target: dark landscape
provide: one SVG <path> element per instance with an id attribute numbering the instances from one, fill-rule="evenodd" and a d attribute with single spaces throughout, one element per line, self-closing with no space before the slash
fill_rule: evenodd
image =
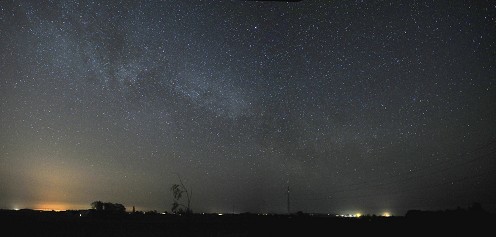
<path id="1" fill-rule="evenodd" d="M 0 210 L 0 226 L 4 233 L 11 233 L 15 236 L 328 236 L 340 233 L 341 235 L 374 234 L 401 235 L 405 233 L 411 234 L 454 233 L 459 234 L 466 233 L 472 235 L 486 233 L 493 230 L 496 219 L 495 215 L 483 211 L 477 204 L 467 209 L 458 208 L 453 210 L 437 211 L 422 211 L 416 210 L 410 211 L 404 216 L 398 216 L 384 217 L 380 216 L 340 217 L 334 215 L 297 213 L 292 215 L 258 214 L 245 213 L 241 214 L 190 214 L 186 215 L 172 214 L 164 214 L 153 212 L 119 213 L 100 213 L 94 210 L 70 211 L 38 211 L 26 209 L 22 210 Z"/>

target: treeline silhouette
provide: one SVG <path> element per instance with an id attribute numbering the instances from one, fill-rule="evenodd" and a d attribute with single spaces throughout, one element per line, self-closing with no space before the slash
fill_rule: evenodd
<path id="1" fill-rule="evenodd" d="M 126 209 L 124 205 L 119 203 L 115 203 L 98 201 L 93 201 L 95 202 L 91 203 L 92 210 L 100 214 L 122 214 L 126 213 Z"/>
<path id="2" fill-rule="evenodd" d="M 488 212 L 483 209 L 481 203 L 475 203 L 466 209 L 459 207 L 455 209 L 451 209 L 435 211 L 410 210 L 406 213 L 405 218 L 412 220 L 420 220 L 443 219 L 469 219 L 474 220 L 487 218 L 492 216 L 492 214 Z"/>

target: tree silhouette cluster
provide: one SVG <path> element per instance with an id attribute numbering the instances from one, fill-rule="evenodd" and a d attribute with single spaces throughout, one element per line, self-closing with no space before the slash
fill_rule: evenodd
<path id="1" fill-rule="evenodd" d="M 117 203 L 104 202 L 100 201 L 96 201 L 91 204 L 92 208 L 93 209 L 100 213 L 125 213 L 126 208 L 125 207 L 123 204 Z"/>
<path id="2" fill-rule="evenodd" d="M 481 203 L 474 203 L 466 209 L 459 207 L 456 209 L 451 210 L 451 209 L 435 211 L 409 210 L 406 214 L 406 218 L 411 219 L 420 219 L 445 218 L 443 219 L 450 218 L 469 218 L 473 219 L 482 218 L 487 218 L 492 215 L 483 209 Z"/>

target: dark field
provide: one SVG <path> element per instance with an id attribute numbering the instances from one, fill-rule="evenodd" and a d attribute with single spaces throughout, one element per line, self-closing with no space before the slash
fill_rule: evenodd
<path id="1" fill-rule="evenodd" d="M 323 215 L 261 215 L 251 214 L 229 215 L 206 215 L 196 214 L 188 216 L 131 214 L 108 216 L 80 216 L 75 212 L 2 211 L 0 211 L 0 226 L 3 233 L 11 233 L 3 236 L 316 236 L 374 234 L 402 235 L 438 233 L 476 234 L 494 230 L 490 225 L 496 224 L 494 215 L 478 216 L 463 216 L 426 213 L 410 217 L 378 217 L 340 218 Z"/>

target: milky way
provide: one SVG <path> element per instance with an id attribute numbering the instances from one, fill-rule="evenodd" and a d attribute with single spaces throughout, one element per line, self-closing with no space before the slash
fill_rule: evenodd
<path id="1" fill-rule="evenodd" d="M 91 202 L 97 200 L 117 202 L 143 210 L 169 211 L 172 202 L 171 185 L 178 182 L 177 174 L 193 192 L 192 207 L 195 212 L 229 212 L 286 213 L 287 186 L 291 187 L 291 211 L 330 213 L 358 212 L 376 214 L 387 211 L 401 216 L 409 209 L 445 209 L 480 202 L 484 208 L 495 211 L 496 145 L 496 4 L 491 1 L 310 1 L 295 2 L 199 1 L 30 1 L 6 0 L 0 3 L 0 208 L 89 208 Z"/>

